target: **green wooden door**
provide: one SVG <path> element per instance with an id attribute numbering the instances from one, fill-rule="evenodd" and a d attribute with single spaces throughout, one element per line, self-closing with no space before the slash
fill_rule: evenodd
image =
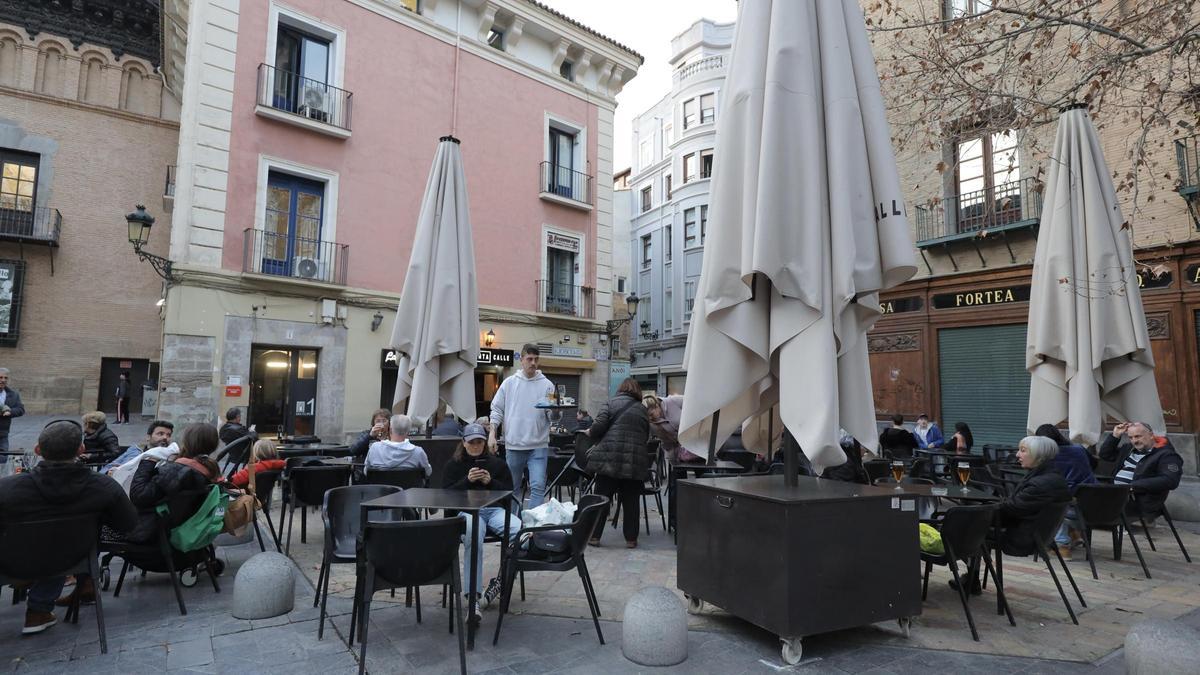
<path id="1" fill-rule="evenodd" d="M 970 426 L 974 439 L 973 453 L 980 454 L 984 444 L 1001 444 L 1014 447 L 1026 433 L 1030 379 L 1025 367 L 1026 324 L 941 329 L 938 333 L 941 404 L 941 416 L 938 421 L 947 439 L 953 434 L 954 423 L 962 421 Z"/>

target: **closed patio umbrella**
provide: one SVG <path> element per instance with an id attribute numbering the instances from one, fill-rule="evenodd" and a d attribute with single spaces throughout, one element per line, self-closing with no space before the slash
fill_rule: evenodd
<path id="1" fill-rule="evenodd" d="M 1154 363 L 1133 259 L 1131 236 L 1124 223 L 1097 134 L 1085 108 L 1076 106 L 1061 113 L 1049 170 L 1033 270 L 1028 323 L 1026 367 L 1031 375 L 1028 427 L 1068 420 L 1071 440 L 1089 445 L 1098 441 L 1106 413 L 1120 420 L 1148 422 L 1157 433 L 1164 433 L 1164 420 L 1154 376 Z"/>
<path id="2" fill-rule="evenodd" d="M 840 426 L 874 449 L 877 437 L 865 333 L 881 314 L 877 293 L 903 282 L 916 272 L 916 262 L 875 65 L 860 9 L 856 0 L 742 0 L 729 71 L 722 92 L 710 201 L 708 235 L 685 359 L 689 383 L 681 420 L 681 442 L 693 452 L 706 454 L 711 436 L 721 440 L 745 420 L 778 403 L 781 417 L 817 470 L 846 461 L 838 443 Z"/>
<path id="3" fill-rule="evenodd" d="M 434 414 L 441 397 L 459 417 L 473 417 L 475 408 L 474 370 L 478 356 L 478 309 L 475 262 L 463 164 L 458 139 L 446 135 L 439 143 L 421 206 L 409 265 L 390 342 L 391 346 L 400 354 L 394 402 L 408 400 L 407 413 L 423 420 Z"/>

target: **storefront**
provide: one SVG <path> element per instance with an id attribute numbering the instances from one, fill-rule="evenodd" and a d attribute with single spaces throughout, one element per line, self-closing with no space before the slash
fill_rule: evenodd
<path id="1" fill-rule="evenodd" d="M 878 419 L 883 420 L 898 412 L 910 420 L 920 413 L 930 414 L 949 435 L 956 421 L 969 423 L 977 446 L 987 443 L 1013 444 L 1025 433 L 1028 411 L 1029 376 L 1025 370 L 1025 341 L 1032 267 L 1024 266 L 919 280 L 903 285 L 881 298 L 885 314 L 867 336 Z M 1156 371 L 1156 380 L 1169 432 L 1194 432 L 1200 419 L 1200 401 L 1195 390 L 1198 371 L 1197 335 L 1200 330 L 1200 244 L 1138 251 L 1138 265 L 1138 277 Z"/>
<path id="2" fill-rule="evenodd" d="M 491 400 L 503 379 L 506 369 L 512 367 L 515 362 L 512 350 L 480 348 L 475 372 L 476 408 L 472 420 L 476 417 L 489 415 Z M 379 399 L 381 408 L 392 408 L 398 374 L 398 353 L 391 349 L 383 349 L 381 353 L 380 370 L 380 384 Z"/>

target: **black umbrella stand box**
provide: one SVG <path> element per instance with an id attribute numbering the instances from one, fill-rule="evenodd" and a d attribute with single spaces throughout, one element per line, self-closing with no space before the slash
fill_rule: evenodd
<path id="1" fill-rule="evenodd" d="M 800 476 L 797 486 L 786 486 L 782 475 L 702 478 L 677 482 L 677 584 L 689 599 L 689 611 L 699 612 L 706 602 L 781 637 L 783 660 L 792 666 L 801 660 L 803 637 L 895 619 L 907 637 L 911 618 L 921 613 L 921 572 L 916 497 L 890 489 Z"/>

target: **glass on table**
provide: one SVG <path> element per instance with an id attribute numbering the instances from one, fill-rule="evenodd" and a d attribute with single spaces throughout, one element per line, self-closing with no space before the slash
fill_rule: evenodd
<path id="1" fill-rule="evenodd" d="M 971 465 L 966 462 L 961 462 L 957 464 L 957 477 L 961 487 L 961 492 L 967 492 L 967 483 L 970 479 Z"/>
<path id="2" fill-rule="evenodd" d="M 893 461 L 891 464 L 891 471 L 896 484 L 895 490 L 901 490 L 903 489 L 900 484 L 905 472 L 905 464 L 901 461 Z"/>

